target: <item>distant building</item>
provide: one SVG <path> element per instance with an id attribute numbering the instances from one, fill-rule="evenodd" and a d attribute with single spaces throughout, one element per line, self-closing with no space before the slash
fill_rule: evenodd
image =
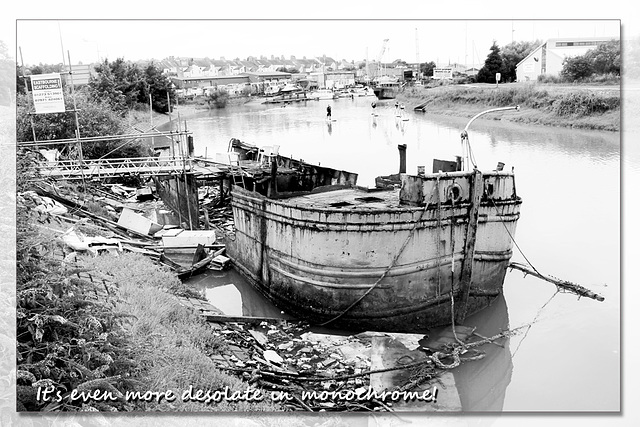
<path id="1" fill-rule="evenodd" d="M 179 96 L 199 96 L 208 95 L 218 90 L 224 90 L 231 95 L 241 94 L 244 89 L 250 85 L 250 80 L 248 76 L 201 76 L 199 77 L 171 77 L 170 80 L 174 85 Z"/>
<path id="2" fill-rule="evenodd" d="M 594 49 L 600 44 L 613 40 L 619 40 L 619 37 L 592 37 L 588 38 L 559 38 L 549 39 L 536 48 L 526 57 L 516 65 L 517 82 L 530 81 L 535 81 L 541 75 L 558 75 L 561 71 L 563 67 L 563 61 L 568 57 L 583 55 L 589 50 Z"/>

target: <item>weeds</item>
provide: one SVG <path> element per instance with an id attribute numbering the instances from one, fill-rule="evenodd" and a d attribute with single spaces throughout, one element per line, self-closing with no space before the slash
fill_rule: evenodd
<path id="1" fill-rule="evenodd" d="M 17 234 L 17 411 L 132 411 L 137 410 L 160 411 L 278 411 L 283 409 L 269 400 L 258 402 L 223 402 L 207 404 L 177 400 L 172 403 L 162 402 L 128 401 L 122 397 L 128 392 L 162 391 L 171 390 L 178 396 L 189 387 L 211 390 L 223 389 L 244 390 L 247 384 L 218 370 L 211 357 L 225 349 L 225 342 L 200 316 L 180 305 L 177 295 L 200 296 L 178 280 L 174 274 L 139 254 L 123 253 L 117 255 L 77 256 L 77 265 L 64 264 L 62 250 L 54 232 L 33 226 L 39 222 L 46 222 L 46 218 L 27 206 L 28 198 L 18 197 Z M 114 400 L 91 400 L 87 403 L 70 399 L 71 393 L 80 391 L 114 396 Z M 56 391 L 50 399 L 41 399 L 44 388 Z"/>
<path id="2" fill-rule="evenodd" d="M 611 110 L 620 109 L 620 101 L 619 97 L 607 96 L 599 95 L 591 93 L 577 93 L 573 92 L 564 95 L 552 103 L 552 108 L 555 114 L 559 116 L 587 116 L 595 114 L 601 114 Z"/>

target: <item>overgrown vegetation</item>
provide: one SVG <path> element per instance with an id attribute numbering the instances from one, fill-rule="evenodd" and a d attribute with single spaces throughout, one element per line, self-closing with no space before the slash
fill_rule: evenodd
<path id="1" fill-rule="evenodd" d="M 51 232 L 43 229 L 37 230 L 32 225 L 44 221 L 33 209 L 32 202 L 28 197 L 19 195 L 17 201 L 17 278 L 16 289 L 17 311 L 17 407 L 18 411 L 58 410 L 80 410 L 86 407 L 80 402 L 70 402 L 69 397 L 72 390 L 87 391 L 102 390 L 120 397 L 121 393 L 135 388 L 134 378 L 138 376 L 139 367 L 135 359 L 139 350 L 136 343 L 128 339 L 124 325 L 125 317 L 113 309 L 116 289 L 110 284 L 88 281 L 75 276 L 78 270 L 64 265 L 56 236 Z M 119 400 L 115 402 L 96 402 L 93 409 L 112 410 L 129 410 L 125 401 Z M 47 389 L 55 390 L 48 402 L 40 393 Z"/>
<path id="2" fill-rule="evenodd" d="M 175 105 L 176 94 L 171 82 L 153 62 L 144 67 L 134 63 L 119 58 L 111 63 L 107 60 L 95 67 L 96 76 L 91 78 L 89 85 L 89 92 L 94 99 L 104 100 L 110 104 L 113 110 L 122 115 L 133 109 L 146 108 L 150 102 L 154 111 L 165 113 L 169 112 L 169 103 Z"/>
<path id="3" fill-rule="evenodd" d="M 40 141 L 49 141 L 75 138 L 76 127 L 74 109 L 74 96 L 78 117 L 78 125 L 81 137 L 91 137 L 124 134 L 127 124 L 126 120 L 113 111 L 107 103 L 93 100 L 86 90 L 78 90 L 73 97 L 65 88 L 65 113 L 30 114 L 33 109 L 28 95 L 20 94 L 17 98 L 16 131 L 16 138 L 18 142 Z M 92 159 L 103 157 L 141 157 L 149 154 L 148 148 L 140 142 L 131 141 L 126 144 L 119 140 L 87 143 L 83 144 L 83 158 Z M 70 145 L 59 144 L 41 147 L 51 149 L 55 148 L 60 151 L 63 158 L 79 158 L 76 144 Z"/>
<path id="4" fill-rule="evenodd" d="M 128 253 L 63 257 L 61 235 L 53 230 L 57 225 L 51 217 L 34 209 L 35 199 L 32 192 L 18 194 L 17 203 L 17 403 L 19 411 L 140 411 L 273 411 L 282 410 L 269 400 L 258 402 L 235 402 L 203 403 L 183 401 L 179 398 L 172 402 L 126 399 L 127 393 L 172 391 L 178 396 L 190 387 L 206 390 L 244 390 L 249 385 L 218 370 L 210 357 L 223 349 L 224 343 L 199 316 L 179 304 L 178 295 L 200 297 L 181 283 L 172 273 L 139 254 Z M 80 392 L 114 396 L 114 400 L 89 399 L 85 402 L 70 397 Z M 77 231 L 88 232 L 86 228 L 76 227 Z M 45 390 L 49 390 L 48 399 L 43 398 Z"/>
<path id="5" fill-rule="evenodd" d="M 77 110 L 80 137 L 92 137 L 127 134 L 127 129 L 132 116 L 136 116 L 141 111 L 148 112 L 150 99 L 154 112 L 167 113 L 169 102 L 175 103 L 176 95 L 169 79 L 152 62 L 144 67 L 121 59 L 111 62 L 105 61 L 95 67 L 95 76 L 91 77 L 88 85 L 75 89 L 74 94 L 63 78 L 63 85 L 66 113 L 34 114 L 30 96 L 26 94 L 25 80 L 20 76 L 56 72 L 64 72 L 61 65 L 38 65 L 25 70 L 17 67 L 17 93 L 16 136 L 18 142 L 37 141 L 50 141 L 64 139 L 72 139 L 76 137 L 76 120 L 73 107 Z M 136 157 L 144 157 L 151 154 L 149 148 L 139 140 L 117 140 L 83 143 L 82 156 L 86 159 Z M 60 144 L 45 147 L 51 149 L 58 149 L 62 159 L 78 159 L 80 155 L 76 146 Z"/>
<path id="6" fill-rule="evenodd" d="M 211 94 L 207 96 L 207 104 L 212 105 L 217 108 L 224 108 L 227 104 L 229 99 L 229 95 L 227 91 L 223 90 L 214 90 Z"/>
<path id="7" fill-rule="evenodd" d="M 532 122 L 557 126 L 569 126 L 605 130 L 619 130 L 620 122 L 620 98 L 617 92 L 581 90 L 579 86 L 574 89 L 559 89 L 552 85 L 548 86 L 532 83 L 528 84 L 506 85 L 498 87 L 469 87 L 452 85 L 428 89 L 412 88 L 405 90 L 401 96 L 406 99 L 406 103 L 417 104 L 425 103 L 425 111 L 448 114 L 452 111 L 459 115 L 471 116 L 485 108 L 521 105 L 521 113 L 506 115 L 505 119 L 523 122 Z"/>

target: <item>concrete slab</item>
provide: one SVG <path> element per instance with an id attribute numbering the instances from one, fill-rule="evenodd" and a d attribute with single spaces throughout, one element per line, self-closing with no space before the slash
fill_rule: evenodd
<path id="1" fill-rule="evenodd" d="M 118 224 L 123 227 L 141 234 L 152 235 L 163 228 L 162 226 L 139 214 L 128 208 L 123 208 L 122 212 L 118 220 Z"/>

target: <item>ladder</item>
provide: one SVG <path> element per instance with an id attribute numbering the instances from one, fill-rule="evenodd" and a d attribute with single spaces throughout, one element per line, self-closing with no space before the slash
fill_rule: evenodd
<path id="1" fill-rule="evenodd" d="M 233 180 L 233 184 L 237 186 L 241 186 L 242 188 L 246 189 L 246 184 L 244 179 L 245 173 L 240 165 L 239 160 L 239 154 L 234 152 L 229 152 L 229 171 Z"/>

